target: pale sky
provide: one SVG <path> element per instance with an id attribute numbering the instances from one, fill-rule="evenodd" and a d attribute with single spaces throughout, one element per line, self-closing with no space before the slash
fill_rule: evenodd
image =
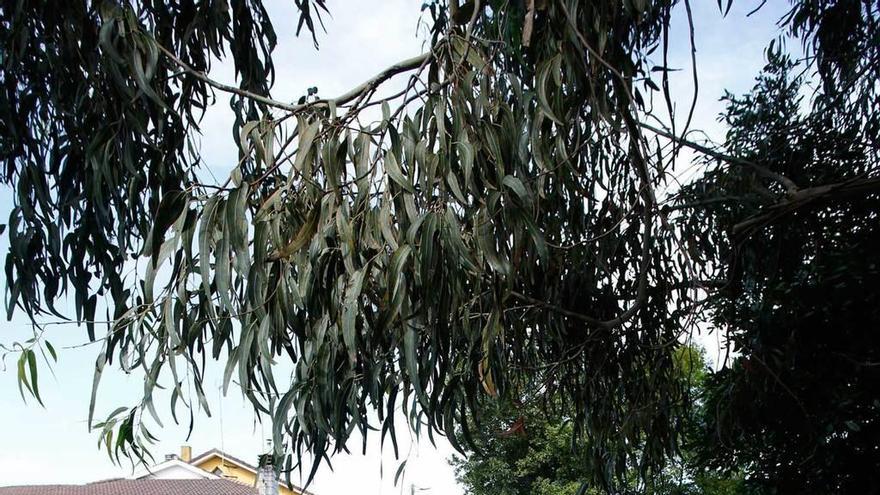
<path id="1" fill-rule="evenodd" d="M 40 387 L 45 409 L 31 400 L 24 404 L 18 393 L 13 355 L 7 358 L 5 370 L 0 363 L 0 473 L 0 485 L 50 483 L 82 483 L 131 473 L 112 464 L 104 452 L 98 452 L 96 435 L 87 431 L 86 420 L 94 360 L 99 350 L 95 344 L 72 348 L 88 341 L 84 329 L 69 325 L 50 326 L 46 334 L 60 354 L 53 376 L 42 365 Z M 275 56 L 277 76 L 273 97 L 293 102 L 311 86 L 317 86 L 322 96 L 337 96 L 395 62 L 419 54 L 424 49 L 417 31 L 422 0 L 342 1 L 328 2 L 333 17 L 325 20 L 328 33 L 319 36 L 320 50 L 315 52 L 308 37 L 294 38 L 297 17 L 291 0 L 267 1 L 280 39 Z M 692 127 L 706 130 L 713 138 L 720 139 L 724 132 L 715 119 L 724 106 L 717 101 L 725 88 L 737 94 L 748 90 L 764 62 L 762 50 L 777 33 L 776 22 L 788 6 L 785 0 L 770 0 L 760 13 L 744 18 L 761 0 L 738 0 L 726 20 L 721 17 L 714 0 L 694 0 L 700 95 Z M 367 454 L 340 455 L 333 459 L 334 471 L 324 466 L 309 490 L 319 495 L 410 493 L 410 485 L 427 489 L 418 493 L 463 494 L 448 463 L 452 450 L 441 438 L 436 449 L 426 439 L 409 447 L 401 430 L 401 453 L 408 459 L 404 482 L 395 487 L 392 480 L 398 465 L 388 447 L 382 454 L 375 436 L 368 446 Z M 231 388 L 228 397 L 220 399 L 218 372 L 208 379 L 213 417 L 199 416 L 189 443 L 196 454 L 214 447 L 255 463 L 272 428 L 255 423 L 251 409 Z M 201 138 L 204 160 L 216 176 L 224 178 L 237 160 L 227 96 L 220 94 L 217 105 L 206 117 Z M 676 14 L 670 41 L 670 65 L 684 69 L 674 74 L 671 83 L 680 113 L 684 114 L 691 97 L 688 35 L 681 5 Z M 142 386 L 139 378 L 107 370 L 101 385 L 96 417 L 137 398 Z M 174 426 L 165 401 L 156 401 L 166 428 L 152 430 L 162 441 L 151 450 L 160 461 L 163 454 L 177 452 L 186 438 L 186 426 Z M 32 335 L 27 320 L 18 313 L 10 322 L 0 323 L 0 342 L 8 345 Z M 0 219 L 7 219 L 12 206 L 12 192 L 0 186 Z M 212 71 L 212 78 L 232 83 L 233 73 L 227 64 Z M 714 336 L 702 336 L 698 339 L 709 349 L 717 349 Z M 4 256 L 9 243 L 2 235 L 0 251 Z M 0 273 L 3 288 L 6 274 Z"/>

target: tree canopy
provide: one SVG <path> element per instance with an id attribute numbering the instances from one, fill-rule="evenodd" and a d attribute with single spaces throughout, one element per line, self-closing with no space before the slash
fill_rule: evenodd
<path id="1" fill-rule="evenodd" d="M 548 413 L 542 402 L 525 397 L 512 403 L 494 402 L 482 410 L 481 427 L 475 435 L 475 449 L 465 457 L 454 456 L 452 461 L 458 479 L 468 495 L 595 495 L 606 492 L 592 482 L 591 470 L 596 469 L 587 451 L 572 443 L 572 422 L 567 418 Z M 645 483 L 634 467 L 614 493 L 681 495 L 744 495 L 750 492 L 737 465 L 725 465 L 725 472 L 704 469 L 695 459 L 695 446 L 699 445 L 703 419 L 702 407 L 708 368 L 701 350 L 693 347 L 680 347 L 676 354 L 676 374 L 697 406 L 680 416 L 684 447 L 680 453 L 669 459 L 663 469 L 651 475 Z"/>
<path id="2" fill-rule="evenodd" d="M 728 96 L 729 146 L 748 159 L 762 157 L 767 166 L 799 184 L 836 184 L 825 189 L 841 191 L 839 196 L 826 194 L 803 200 L 803 207 L 767 208 L 761 192 L 748 186 L 747 177 L 723 171 L 711 171 L 684 192 L 685 201 L 715 200 L 694 220 L 719 240 L 712 255 L 726 282 L 724 288 L 707 300 L 705 317 L 719 330 L 727 332 L 739 357 L 709 380 L 704 437 L 699 443 L 704 464 L 722 468 L 749 463 L 754 483 L 786 492 L 845 493 L 880 486 L 880 478 L 872 467 L 880 460 L 877 444 L 880 410 L 878 399 L 880 339 L 871 329 L 877 325 L 880 239 L 877 194 L 850 201 L 847 188 L 877 169 L 876 135 L 864 132 L 877 122 L 875 107 L 865 116 L 856 107 L 819 104 L 802 113 L 804 77 L 789 58 L 774 52 L 753 91 L 743 97 Z"/>
<path id="3" fill-rule="evenodd" d="M 741 124 L 722 145 L 694 142 L 673 114 L 667 61 L 670 19 L 676 7 L 694 24 L 689 1 L 645 0 L 586 2 L 563 0 L 428 1 L 422 10 L 430 26 L 425 54 L 399 62 L 335 99 L 308 94 L 295 104 L 273 100 L 275 30 L 261 0 L 166 1 L 3 2 L 0 12 L 3 42 L 0 151 L 4 181 L 16 189 L 6 266 L 8 312 L 23 311 L 36 321 L 57 312 L 55 301 L 69 295 L 90 339 L 101 340 L 89 417 L 114 455 L 142 456 L 152 436 L 146 426 L 160 417 L 152 396 L 160 385 L 169 389 L 172 415 L 179 404 L 210 410 L 203 388 L 207 359 L 224 362 L 224 388 L 234 381 L 260 416 L 271 421 L 278 465 L 294 469 L 307 451 L 319 461 L 351 447 L 348 441 L 357 429 L 365 438 L 373 429 L 396 450 L 395 410 L 402 405 L 415 432 L 446 435 L 455 447 L 474 442 L 467 423 L 489 400 L 510 400 L 532 392 L 561 398 L 555 406 L 572 421 L 573 436 L 595 461 L 597 480 L 623 479 L 635 462 L 647 474 L 678 450 L 678 411 L 687 395 L 675 373 L 675 350 L 697 322 L 696 311 L 726 295 L 736 308 L 742 301 L 728 287 L 764 287 L 765 281 L 740 259 L 742 240 L 768 235 L 803 217 L 805 235 L 834 236 L 852 229 L 851 216 L 814 208 L 828 202 L 860 205 L 866 223 L 876 218 L 877 169 L 877 6 L 857 0 L 791 1 L 791 12 L 780 23 L 783 35 L 802 42 L 805 70 L 822 84 L 810 103 L 839 111 L 802 122 L 797 133 L 771 133 L 783 120 L 768 122 L 741 112 L 730 117 Z M 194 143 L 204 112 L 218 97 L 229 98 L 240 156 L 224 183 L 204 183 L 198 174 L 201 152 Z M 110 367 L 145 375 L 143 399 L 94 423 L 94 400 L 100 378 Z M 51 345 L 39 335 L 18 347 L 20 383 L 38 397 L 34 348 Z M 698 153 L 706 173 L 703 182 L 679 189 L 674 174 L 684 146 Z M 300 22 L 316 44 L 326 8 L 324 0 L 295 0 Z M 773 86 L 742 105 L 775 105 L 796 123 L 799 107 Z M 218 82 L 207 74 L 222 59 L 235 66 L 236 81 Z M 756 198 L 727 212 L 705 207 L 726 202 L 728 192 Z M 819 141 L 847 137 L 848 148 L 799 147 L 810 136 Z M 98 334 L 98 299 L 108 308 L 106 333 Z M 279 359 L 293 363 L 293 378 L 274 376 Z M 407 81 L 400 93 L 386 90 L 395 77 Z M 778 151 L 804 149 L 800 162 Z M 804 251 L 801 263 L 812 263 L 818 253 Z M 748 330 L 730 323 L 749 342 Z M 719 0 L 720 15 L 731 6 Z"/>

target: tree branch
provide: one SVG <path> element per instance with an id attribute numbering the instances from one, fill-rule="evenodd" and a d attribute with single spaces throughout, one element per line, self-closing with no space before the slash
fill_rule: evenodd
<path id="1" fill-rule="evenodd" d="M 880 191 L 880 177 L 871 177 L 851 180 L 807 188 L 797 191 L 786 200 L 766 208 L 764 212 L 734 225 L 732 229 L 734 236 L 747 236 L 749 231 L 760 228 L 765 225 L 808 205 L 823 201 L 843 200 L 855 195 L 876 193 Z"/>
<path id="2" fill-rule="evenodd" d="M 789 195 L 795 194 L 799 189 L 797 185 L 790 179 L 763 166 L 748 160 L 729 155 L 691 141 L 664 130 L 643 122 L 639 122 L 639 126 L 656 134 L 664 137 L 706 155 L 731 164 L 747 166 L 753 169 L 761 175 L 774 180 L 783 185 Z"/>
<path id="3" fill-rule="evenodd" d="M 204 82 L 217 90 L 238 95 L 261 103 L 293 113 L 310 108 L 320 108 L 335 105 L 340 106 L 353 100 L 363 93 L 375 88 L 385 81 L 401 73 L 420 68 L 433 56 L 431 51 L 399 62 L 387 68 L 368 80 L 349 91 L 335 98 L 318 100 L 302 104 L 289 104 L 261 95 L 216 81 L 203 72 L 195 69 L 157 42 L 156 44 L 159 49 L 185 72 Z"/>
<path id="4" fill-rule="evenodd" d="M 560 306 L 538 299 L 526 295 L 516 291 L 511 291 L 510 294 L 515 297 L 525 302 L 545 308 L 566 316 L 579 320 L 592 325 L 601 326 L 606 326 L 604 321 L 576 312 L 565 309 Z"/>

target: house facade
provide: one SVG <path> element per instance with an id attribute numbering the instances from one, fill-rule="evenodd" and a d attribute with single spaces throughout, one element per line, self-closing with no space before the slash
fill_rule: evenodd
<path id="1" fill-rule="evenodd" d="M 182 446 L 181 451 L 181 460 L 189 459 L 188 463 L 193 466 L 216 475 L 223 479 L 227 479 L 254 486 L 258 479 L 259 468 L 218 449 L 212 449 L 190 459 L 191 452 L 188 446 Z M 278 495 L 307 495 L 304 490 L 295 486 L 289 486 L 279 479 Z"/>
<path id="2" fill-rule="evenodd" d="M 80 485 L 36 485 L 5 487 L 0 486 L 0 495 L 210 495 L 314 495 L 296 486 L 291 486 L 279 480 L 271 463 L 258 467 L 214 448 L 193 458 L 190 446 L 182 446 L 179 455 L 168 455 L 163 462 L 143 468 L 126 478 L 106 480 Z"/>
<path id="3" fill-rule="evenodd" d="M 181 446 L 179 455 L 167 455 L 165 461 L 149 468 L 144 469 L 134 474 L 130 479 L 221 479 L 263 489 L 261 493 L 267 491 L 279 495 L 312 495 L 299 487 L 290 485 L 278 479 L 272 466 L 258 467 L 218 449 L 212 449 L 193 457 L 191 446 Z"/>

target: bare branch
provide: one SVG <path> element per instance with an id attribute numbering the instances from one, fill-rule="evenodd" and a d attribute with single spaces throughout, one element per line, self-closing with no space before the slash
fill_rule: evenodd
<path id="1" fill-rule="evenodd" d="M 399 62 L 385 69 L 375 76 L 336 98 L 318 100 L 302 104 L 289 104 L 261 95 L 216 81 L 203 72 L 196 70 L 160 44 L 156 43 L 158 48 L 185 72 L 204 82 L 217 90 L 242 96 L 275 108 L 285 110 L 292 113 L 299 112 L 306 109 L 327 107 L 333 104 L 339 106 L 343 105 L 353 100 L 365 92 L 373 89 L 382 83 L 398 74 L 420 68 L 432 57 L 432 53 L 428 52 Z"/>

